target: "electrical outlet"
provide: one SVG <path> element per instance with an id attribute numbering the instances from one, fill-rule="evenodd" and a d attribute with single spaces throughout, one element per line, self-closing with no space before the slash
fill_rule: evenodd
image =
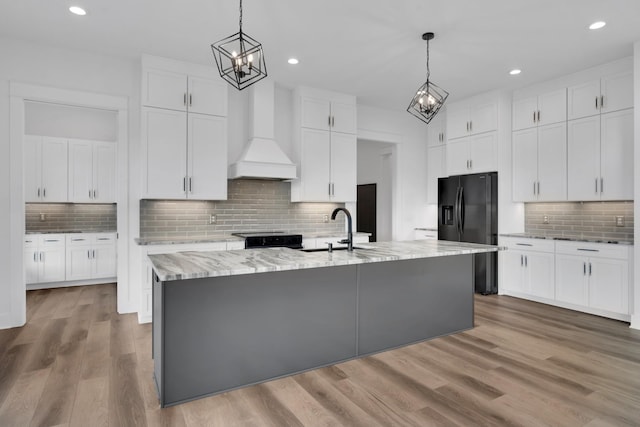
<path id="1" fill-rule="evenodd" d="M 46 216 L 45 213 L 40 213 L 40 221 L 44 221 L 46 220 Z"/>
<path id="2" fill-rule="evenodd" d="M 543 224 L 549 224 L 549 217 L 548 215 L 544 215 L 543 218 Z"/>
<path id="3" fill-rule="evenodd" d="M 209 220 L 209 224 L 215 224 L 217 220 L 217 218 L 216 214 L 211 214 Z"/>
<path id="4" fill-rule="evenodd" d="M 624 216 L 617 216 L 615 217 L 616 223 L 616 227 L 624 227 L 625 223 L 624 220 Z"/>
<path id="5" fill-rule="evenodd" d="M 327 214 L 323 215 L 323 221 L 324 223 L 328 223 L 329 221 L 329 216 L 330 215 Z"/>

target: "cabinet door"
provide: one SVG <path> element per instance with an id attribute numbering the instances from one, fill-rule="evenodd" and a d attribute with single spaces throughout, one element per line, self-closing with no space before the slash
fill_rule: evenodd
<path id="1" fill-rule="evenodd" d="M 549 299 L 555 299 L 555 280 L 554 275 L 555 271 L 554 267 L 555 261 L 555 257 L 554 253 L 535 253 L 531 252 L 526 254 L 525 265 L 525 273 L 527 277 L 526 281 L 528 282 L 529 293 L 536 296 Z"/>
<path id="2" fill-rule="evenodd" d="M 357 199 L 357 138 L 355 134 L 347 134 L 331 132 L 331 164 L 330 168 L 332 188 L 331 200 L 337 202 L 355 202 Z"/>
<path id="3" fill-rule="evenodd" d="M 469 138 L 454 140 L 455 141 L 450 140 L 447 142 L 446 149 L 446 163 L 447 167 L 446 169 L 447 175 L 457 175 L 469 173 Z"/>
<path id="4" fill-rule="evenodd" d="M 42 145 L 42 201 L 47 202 L 61 202 L 63 203 L 68 201 L 68 144 L 66 139 L 44 137 Z"/>
<path id="5" fill-rule="evenodd" d="M 538 101 L 537 97 L 532 97 L 518 100 L 514 100 L 512 108 L 513 120 L 512 127 L 513 131 L 534 127 L 536 126 L 536 116 L 538 109 Z"/>
<path id="6" fill-rule="evenodd" d="M 629 314 L 628 267 L 628 262 L 623 260 L 590 258 L 589 263 L 589 306 L 594 308 L 606 310 L 618 313 Z"/>
<path id="7" fill-rule="evenodd" d="M 142 93 L 143 93 L 142 105 L 160 108 L 182 111 L 186 111 L 187 107 L 187 77 L 185 74 L 155 69 L 146 68 L 144 72 Z"/>
<path id="8" fill-rule="evenodd" d="M 24 189 L 25 202 L 37 202 L 41 201 L 42 168 L 42 158 L 41 154 L 42 144 L 42 137 L 37 136 L 25 135 L 23 142 L 23 169 L 24 177 L 23 181 Z"/>
<path id="9" fill-rule="evenodd" d="M 25 283 L 27 284 L 38 283 L 39 257 L 39 251 L 35 248 L 25 248 L 23 252 L 23 257 L 25 276 Z"/>
<path id="10" fill-rule="evenodd" d="M 633 200 L 633 176 L 634 166 L 633 162 L 634 152 L 634 129 L 633 108 L 601 115 L 601 143 L 600 174 L 602 178 L 600 191 L 602 200 Z"/>
<path id="11" fill-rule="evenodd" d="M 66 255 L 66 280 L 80 280 L 89 279 L 92 277 L 93 255 L 91 245 L 75 245 L 67 248 Z"/>
<path id="12" fill-rule="evenodd" d="M 537 168 L 538 164 L 537 159 L 537 139 L 538 131 L 536 127 L 518 131 L 512 133 L 513 177 L 513 200 L 518 202 L 537 201 L 537 192 L 536 185 L 538 177 L 538 173 Z"/>
<path id="13" fill-rule="evenodd" d="M 542 126 L 566 121 L 567 117 L 567 92 L 565 87 L 559 90 L 542 94 L 538 96 L 538 110 L 540 113 L 537 122 L 538 126 Z"/>
<path id="14" fill-rule="evenodd" d="M 604 77 L 601 80 L 601 92 L 603 97 L 603 101 L 600 112 L 605 113 L 634 107 L 633 92 L 633 70 Z"/>
<path id="15" fill-rule="evenodd" d="M 510 249 L 502 253 L 502 259 L 503 277 L 500 286 L 504 288 L 515 292 L 526 293 L 526 291 L 523 280 L 524 258 L 524 253 Z"/>
<path id="16" fill-rule="evenodd" d="M 471 105 L 469 110 L 470 120 L 470 133 L 475 134 L 497 130 L 497 118 L 498 110 L 496 101 L 492 100 L 485 102 L 478 102 Z"/>
<path id="17" fill-rule="evenodd" d="M 301 126 L 304 128 L 323 130 L 330 130 L 330 112 L 331 110 L 330 101 L 324 99 L 320 99 L 303 96 L 301 100 L 302 105 L 301 108 Z"/>
<path id="18" fill-rule="evenodd" d="M 352 134 L 357 134 L 357 123 L 356 104 L 337 102 L 331 102 L 332 132 L 336 132 Z"/>
<path id="19" fill-rule="evenodd" d="M 538 127 L 538 155 L 537 159 L 538 171 L 538 201 L 563 201 L 567 199 L 567 127 L 565 122 L 561 123 Z"/>
<path id="20" fill-rule="evenodd" d="M 555 278 L 556 288 L 556 299 L 560 301 L 585 306 L 588 304 L 587 267 L 587 260 L 584 258 L 570 255 L 556 254 L 556 274 Z"/>
<path id="21" fill-rule="evenodd" d="M 301 163 L 300 167 L 301 175 L 300 179 L 303 187 L 301 199 L 304 201 L 329 201 L 330 171 L 330 132 L 303 128 L 301 142 Z"/>
<path id="22" fill-rule="evenodd" d="M 448 140 L 464 137 L 468 134 L 469 111 L 467 105 L 463 103 L 454 103 L 456 104 L 451 104 L 447 107 L 446 122 L 446 129 Z"/>
<path id="23" fill-rule="evenodd" d="M 446 141 L 445 134 L 444 120 L 442 116 L 438 115 L 428 124 L 427 129 L 427 142 L 430 147 L 443 145 Z"/>
<path id="24" fill-rule="evenodd" d="M 492 132 L 470 137 L 469 146 L 470 172 L 474 173 L 496 171 L 497 169 L 497 136 L 495 132 Z"/>
<path id="25" fill-rule="evenodd" d="M 40 264 L 39 279 L 40 282 L 48 282 L 65 281 L 65 249 L 63 245 L 62 247 L 44 247 L 40 249 L 42 256 Z"/>
<path id="26" fill-rule="evenodd" d="M 213 79 L 201 77 L 188 76 L 188 109 L 190 112 L 197 113 L 227 117 L 227 95 L 228 85 L 219 78 Z"/>
<path id="27" fill-rule="evenodd" d="M 445 146 L 436 146 L 428 149 L 427 168 L 427 203 L 436 204 L 438 203 L 438 178 L 446 176 L 445 172 Z"/>
<path id="28" fill-rule="evenodd" d="M 93 143 L 90 141 L 74 141 L 69 143 L 69 197 L 71 202 L 80 203 L 87 203 L 93 201 L 93 193 L 94 189 L 93 182 Z"/>
<path id="29" fill-rule="evenodd" d="M 146 172 L 143 177 L 143 193 L 145 198 L 178 199 L 186 198 L 186 181 L 187 149 L 186 145 L 187 131 L 187 122 L 186 113 L 152 108 L 145 108 L 143 112 L 142 122 L 146 155 L 142 157 L 146 164 Z"/>
<path id="30" fill-rule="evenodd" d="M 93 265 L 92 278 L 101 278 L 116 277 L 117 273 L 116 250 L 115 244 L 110 245 L 95 245 L 92 253 L 94 257 L 93 260 Z"/>
<path id="31" fill-rule="evenodd" d="M 600 112 L 599 104 L 600 90 L 600 80 L 598 79 L 569 87 L 567 94 L 567 116 L 568 120 L 572 120 L 590 116 L 598 115 Z"/>
<path id="32" fill-rule="evenodd" d="M 600 165 L 600 116 L 595 116 L 582 119 L 568 121 L 568 200 L 586 201 L 600 199 L 599 187 Z"/>
<path id="33" fill-rule="evenodd" d="M 221 117 L 202 115 L 190 113 L 188 119 L 188 198 L 207 200 L 225 200 L 227 196 L 227 152 L 226 119 Z"/>
<path id="34" fill-rule="evenodd" d="M 117 184 L 116 171 L 116 148 L 115 143 L 94 143 L 93 158 L 93 177 L 94 193 L 93 201 L 100 203 L 116 203 L 116 188 Z"/>

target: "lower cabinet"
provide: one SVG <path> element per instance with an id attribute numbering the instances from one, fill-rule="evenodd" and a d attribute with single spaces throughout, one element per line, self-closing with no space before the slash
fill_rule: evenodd
<path id="1" fill-rule="evenodd" d="M 66 262 L 67 280 L 78 280 L 116 277 L 117 271 L 117 263 L 116 254 L 117 250 L 115 233 L 97 234 L 92 234 L 84 233 L 67 235 L 66 248 Z"/>
<path id="2" fill-rule="evenodd" d="M 414 239 L 417 240 L 438 240 L 438 230 L 436 229 L 414 229 Z"/>
<path id="3" fill-rule="evenodd" d="M 504 254 L 504 267 L 503 286 L 512 291 L 549 299 L 553 299 L 555 294 L 554 275 L 555 258 L 553 241 L 529 239 L 509 239 L 508 244 L 509 249 Z"/>
<path id="4" fill-rule="evenodd" d="M 25 284 L 33 284 L 65 281 L 65 238 L 64 234 L 35 234 L 26 236 L 24 242 L 24 258 L 25 280 Z"/>

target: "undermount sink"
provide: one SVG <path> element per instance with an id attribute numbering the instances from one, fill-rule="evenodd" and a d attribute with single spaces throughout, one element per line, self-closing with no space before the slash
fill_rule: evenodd
<path id="1" fill-rule="evenodd" d="M 306 252 L 327 252 L 329 251 L 328 247 L 323 247 L 325 248 L 317 248 L 301 249 L 301 251 Z M 345 247 L 335 247 L 331 250 L 334 251 L 345 251 L 349 248 Z M 369 249 L 371 248 L 358 247 L 354 246 L 352 250 L 360 250 Z"/>

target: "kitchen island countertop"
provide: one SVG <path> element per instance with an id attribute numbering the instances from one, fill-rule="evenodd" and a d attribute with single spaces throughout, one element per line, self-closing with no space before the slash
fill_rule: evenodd
<path id="1" fill-rule="evenodd" d="M 370 243 L 356 245 L 362 248 L 351 252 L 344 250 L 335 250 L 331 252 L 307 252 L 285 248 L 248 249 L 216 252 L 184 252 L 172 254 L 149 255 L 149 259 L 160 281 L 170 281 L 210 277 L 229 276 L 258 273 L 360 264 L 480 253 L 493 252 L 500 250 L 498 246 L 446 241 L 431 241 L 419 240 Z"/>

